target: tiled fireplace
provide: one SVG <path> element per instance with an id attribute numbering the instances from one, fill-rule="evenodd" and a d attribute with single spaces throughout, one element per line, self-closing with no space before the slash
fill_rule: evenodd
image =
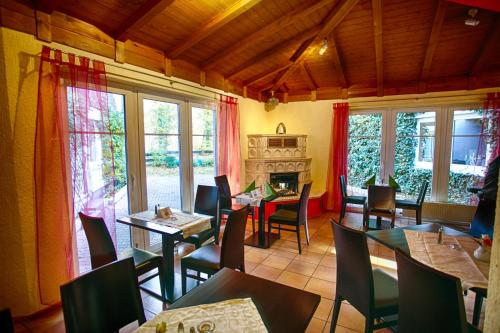
<path id="1" fill-rule="evenodd" d="M 284 195 L 294 195 L 302 189 L 303 184 L 309 182 L 311 178 L 311 159 L 306 156 L 307 135 L 288 135 L 266 134 L 253 134 L 248 136 L 248 159 L 245 160 L 245 165 L 246 177 L 245 181 L 247 185 L 256 180 L 256 186 L 260 186 L 266 183 L 270 183 L 279 192 Z"/>

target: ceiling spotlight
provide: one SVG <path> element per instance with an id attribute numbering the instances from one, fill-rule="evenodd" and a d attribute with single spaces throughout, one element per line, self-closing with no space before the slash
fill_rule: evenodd
<path id="1" fill-rule="evenodd" d="M 469 18 L 468 16 L 465 20 L 465 25 L 474 27 L 479 25 L 480 21 L 474 17 L 477 15 L 478 11 L 479 10 L 475 8 L 471 8 L 468 12 Z"/>
<path id="2" fill-rule="evenodd" d="M 318 54 L 319 52 L 319 55 L 322 55 L 327 51 L 328 47 L 328 42 L 326 38 L 325 38 L 322 43 L 321 49 L 320 47 Z"/>

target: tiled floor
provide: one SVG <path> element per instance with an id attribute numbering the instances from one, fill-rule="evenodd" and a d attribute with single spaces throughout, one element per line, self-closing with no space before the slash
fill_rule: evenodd
<path id="1" fill-rule="evenodd" d="M 270 249 L 245 248 L 245 261 L 247 273 L 297 288 L 307 290 L 321 295 L 321 302 L 306 332 L 329 332 L 333 302 L 335 296 L 336 276 L 336 262 L 333 238 L 329 221 L 332 214 L 325 214 L 319 218 L 309 220 L 310 245 L 306 246 L 304 234 L 303 254 L 298 254 L 296 237 L 294 233 L 283 232 L 280 240 L 276 241 Z M 57 310 L 43 317 L 33 321 L 16 324 L 16 332 L 64 332 L 64 327 L 61 310 Z M 342 306 L 336 331 L 341 333 L 354 332 L 362 332 L 364 328 L 364 317 L 350 305 L 344 302 Z M 372 265 L 383 269 L 396 276 L 394 257 L 395 253 L 369 239 L 369 247 L 372 261 Z M 167 308 L 167 305 L 148 295 L 143 293 L 143 301 L 147 319 L 151 318 L 157 313 Z M 361 228 L 361 214 L 349 213 L 346 217 L 346 223 L 353 228 Z M 180 273 L 179 259 L 184 255 L 192 251 L 192 246 L 186 244 L 180 246 L 176 260 L 176 271 Z M 474 298 L 472 291 L 465 300 L 468 319 L 471 320 Z M 412 219 L 400 218 L 395 223 L 400 226 L 414 223 Z M 135 326 L 133 324 L 122 331 L 131 331 Z M 251 227 L 250 222 L 246 231 L 250 233 Z M 391 332 L 387 329 L 376 332 Z M 484 317 L 484 306 L 482 315 Z"/>

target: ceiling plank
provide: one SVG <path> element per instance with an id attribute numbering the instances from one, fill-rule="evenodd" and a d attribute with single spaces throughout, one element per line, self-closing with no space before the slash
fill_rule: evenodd
<path id="1" fill-rule="evenodd" d="M 343 69 L 343 62 L 337 46 L 337 44 L 334 36 L 333 36 L 329 38 L 328 42 L 329 48 L 327 52 L 329 54 L 334 66 L 335 71 L 337 75 L 337 77 L 342 87 L 347 88 L 348 86 L 347 80 Z"/>
<path id="2" fill-rule="evenodd" d="M 384 75 L 383 66 L 383 42 L 382 19 L 382 0 L 372 0 L 372 4 L 373 22 L 374 30 L 375 52 L 376 69 L 377 83 L 377 94 L 379 97 L 383 96 L 383 86 L 384 82 L 383 73 Z"/>
<path id="3" fill-rule="evenodd" d="M 315 42 L 319 42 L 325 38 L 338 26 L 351 10 L 358 2 L 360 0 L 340 0 L 333 9 L 322 22 L 320 31 L 316 36 L 302 43 L 294 55 L 290 59 L 294 64 L 276 78 L 275 83 L 271 89 L 276 90 L 286 81 L 297 68 L 297 64 L 305 58 L 309 52 L 306 52 L 311 45 Z"/>
<path id="4" fill-rule="evenodd" d="M 265 73 L 261 73 L 251 78 L 244 82 L 244 86 L 249 86 L 254 84 L 277 73 L 286 69 L 292 65 L 293 64 L 289 63 L 283 66 L 280 66 L 269 71 Z"/>
<path id="5" fill-rule="evenodd" d="M 321 27 L 317 26 L 299 34 L 268 49 L 260 53 L 236 67 L 228 73 L 226 73 L 226 77 L 231 78 L 239 74 L 243 71 L 264 61 L 279 54 L 284 52 L 291 47 L 299 43 L 301 43 L 313 37 L 319 32 L 320 28 Z"/>
<path id="6" fill-rule="evenodd" d="M 170 6 L 175 0 L 148 0 L 137 10 L 131 16 L 127 18 L 115 32 L 115 38 L 120 41 L 124 41 L 128 40 L 131 33 L 140 29 L 145 25 L 151 21 L 154 17 L 162 12 Z"/>
<path id="7" fill-rule="evenodd" d="M 35 4 L 37 10 L 50 14 L 58 8 L 61 2 L 61 0 L 36 0 Z"/>
<path id="8" fill-rule="evenodd" d="M 481 45 L 481 46 L 476 54 L 468 72 L 470 77 L 477 73 L 481 71 L 486 60 L 485 54 L 491 53 L 490 51 L 498 48 L 500 37 L 500 15 L 498 15 L 491 29 Z"/>
<path id="9" fill-rule="evenodd" d="M 252 8 L 261 2 L 263 0 L 240 0 L 226 10 L 218 14 L 214 17 L 204 26 L 197 31 L 193 33 L 189 37 L 179 44 L 173 47 L 168 53 L 171 58 L 176 58 L 200 41 L 206 38 L 225 25 Z"/>
<path id="10" fill-rule="evenodd" d="M 201 64 L 201 67 L 207 69 L 211 69 L 215 67 L 224 60 L 254 45 L 270 35 L 273 35 L 302 18 L 315 12 L 331 2 L 331 0 L 310 0 L 303 3 L 275 21 L 273 21 L 262 28 L 233 44 L 227 48 L 218 52 L 213 56 Z"/>
<path id="11" fill-rule="evenodd" d="M 421 81 L 425 81 L 428 79 L 432 62 L 434 55 L 436 49 L 443 24 L 445 19 L 445 15 L 448 2 L 444 0 L 439 0 L 438 7 L 436 12 L 434 18 L 432 29 L 430 34 L 423 65 L 422 68 L 420 78 Z"/>
<path id="12" fill-rule="evenodd" d="M 310 90 L 316 90 L 318 87 L 312 76 L 310 72 L 306 66 L 305 62 L 301 62 L 300 64 L 300 68 L 302 75 L 306 82 Z"/>

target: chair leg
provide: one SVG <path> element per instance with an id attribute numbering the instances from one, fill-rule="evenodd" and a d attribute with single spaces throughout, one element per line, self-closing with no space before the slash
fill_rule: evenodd
<path id="1" fill-rule="evenodd" d="M 298 244 L 299 254 L 301 254 L 301 246 L 300 231 L 300 225 L 296 227 L 297 238 Z"/>
<path id="2" fill-rule="evenodd" d="M 421 225 L 422 221 L 422 218 L 421 213 L 422 215 L 421 209 L 417 209 L 416 212 L 416 223 L 417 225 Z"/>
<path id="3" fill-rule="evenodd" d="M 197 286 L 201 285 L 200 284 L 200 280 L 199 280 L 201 277 L 201 272 L 199 271 L 195 272 L 197 273 L 197 278 L 198 278 L 197 282 Z"/>
<path id="4" fill-rule="evenodd" d="M 281 224 L 278 224 L 278 239 L 281 239 Z"/>
<path id="5" fill-rule="evenodd" d="M 245 273 L 245 264 L 244 261 L 240 267 L 240 271 L 244 273 Z"/>
<path id="6" fill-rule="evenodd" d="M 345 216 L 347 202 L 344 199 L 342 202 L 342 206 L 341 210 L 340 219 L 341 221 Z"/>
<path id="7" fill-rule="evenodd" d="M 372 333 L 374 328 L 374 322 L 373 318 L 369 317 L 366 317 L 365 322 L 365 333 Z"/>
<path id="8" fill-rule="evenodd" d="M 161 260 L 161 262 L 159 266 L 158 265 L 159 276 L 158 276 L 160 284 L 162 301 L 165 302 L 167 302 L 166 293 L 166 284 L 165 286 L 166 278 L 166 268 L 165 268 L 163 260 Z"/>
<path id="9" fill-rule="evenodd" d="M 182 286 L 182 295 L 185 295 L 187 291 L 186 292 L 187 286 L 187 268 L 181 264 Z"/>
<path id="10" fill-rule="evenodd" d="M 309 239 L 308 224 L 307 220 L 306 218 L 304 226 L 305 230 L 307 245 L 309 245 Z"/>
<path id="11" fill-rule="evenodd" d="M 481 309 L 482 311 L 483 296 L 476 292 L 475 294 L 475 298 L 473 311 L 472 324 L 473 325 L 477 327 L 478 327 L 480 319 Z"/>
<path id="12" fill-rule="evenodd" d="M 255 216 L 254 207 L 251 207 L 250 213 L 251 211 L 252 225 L 252 232 L 254 235 L 255 231 Z"/>
<path id="13" fill-rule="evenodd" d="M 271 236 L 272 228 L 272 224 L 270 220 L 268 220 L 268 231 L 267 238 L 269 247 L 271 243 Z"/>
<path id="14" fill-rule="evenodd" d="M 335 331 L 339 315 L 342 302 L 342 298 L 339 296 L 338 295 L 335 299 L 334 307 L 333 308 L 331 325 L 330 329 L 330 333 L 334 333 Z"/>
<path id="15" fill-rule="evenodd" d="M 391 228 L 394 228 L 395 224 L 395 214 L 393 214 L 391 218 Z"/>

